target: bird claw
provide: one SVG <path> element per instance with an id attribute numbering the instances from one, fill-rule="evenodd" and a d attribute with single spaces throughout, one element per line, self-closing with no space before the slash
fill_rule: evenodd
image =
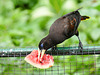
<path id="1" fill-rule="evenodd" d="M 79 42 L 79 48 L 82 53 L 83 51 L 83 46 L 81 42 Z"/>
<path id="2" fill-rule="evenodd" d="M 54 46 L 50 49 L 53 50 L 55 50 L 53 51 L 57 50 L 57 46 Z"/>

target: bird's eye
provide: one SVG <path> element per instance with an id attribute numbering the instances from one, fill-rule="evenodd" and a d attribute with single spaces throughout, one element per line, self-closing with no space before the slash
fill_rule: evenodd
<path id="1" fill-rule="evenodd" d="M 43 43 L 42 42 L 41 47 L 43 47 Z"/>

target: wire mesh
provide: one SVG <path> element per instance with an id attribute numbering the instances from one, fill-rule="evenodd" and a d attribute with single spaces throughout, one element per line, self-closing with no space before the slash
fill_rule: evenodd
<path id="1" fill-rule="evenodd" d="M 49 55 L 53 55 L 54 59 L 54 63 L 55 62 L 53 67 L 46 69 L 39 69 L 32 66 L 24 61 L 25 56 L 29 54 L 33 49 L 38 49 L 36 48 L 14 48 L 4 49 L 0 49 L 0 75 L 100 75 L 100 54 L 99 56 L 100 50 L 100 46 L 85 46 L 83 50 L 83 52 L 79 52 L 81 51 L 76 46 L 74 47 L 58 47 L 58 49 L 57 50 L 53 50 L 49 49 L 46 53 L 51 54 Z"/>

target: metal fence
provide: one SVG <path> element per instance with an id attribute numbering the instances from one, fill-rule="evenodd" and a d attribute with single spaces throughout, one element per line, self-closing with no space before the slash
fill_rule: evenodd
<path id="1" fill-rule="evenodd" d="M 100 75 L 100 54 L 99 56 L 100 52 L 100 46 L 84 46 L 83 50 L 81 53 L 79 49 L 77 49 L 79 48 L 75 46 L 73 47 L 58 47 L 57 50 L 53 50 L 49 49 L 46 53 L 52 55 L 53 55 L 54 59 L 54 63 L 55 62 L 53 67 L 46 69 L 39 69 L 32 66 L 26 62 L 24 60 L 25 56 L 29 54 L 31 51 L 35 49 L 35 50 L 38 48 L 7 48 L 9 49 L 5 48 L 0 49 L 0 75 Z"/>

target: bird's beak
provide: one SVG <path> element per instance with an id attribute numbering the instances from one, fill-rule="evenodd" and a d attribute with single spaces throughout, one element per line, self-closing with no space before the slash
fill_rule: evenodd
<path id="1" fill-rule="evenodd" d="M 41 58 L 42 58 L 46 50 L 42 49 L 44 50 L 40 50 L 38 47 L 38 60 L 40 56 L 41 53 Z"/>
<path id="2" fill-rule="evenodd" d="M 42 58 L 46 50 L 42 50 L 41 58 Z"/>
<path id="3" fill-rule="evenodd" d="M 39 59 L 41 51 L 38 47 L 38 59 Z"/>

